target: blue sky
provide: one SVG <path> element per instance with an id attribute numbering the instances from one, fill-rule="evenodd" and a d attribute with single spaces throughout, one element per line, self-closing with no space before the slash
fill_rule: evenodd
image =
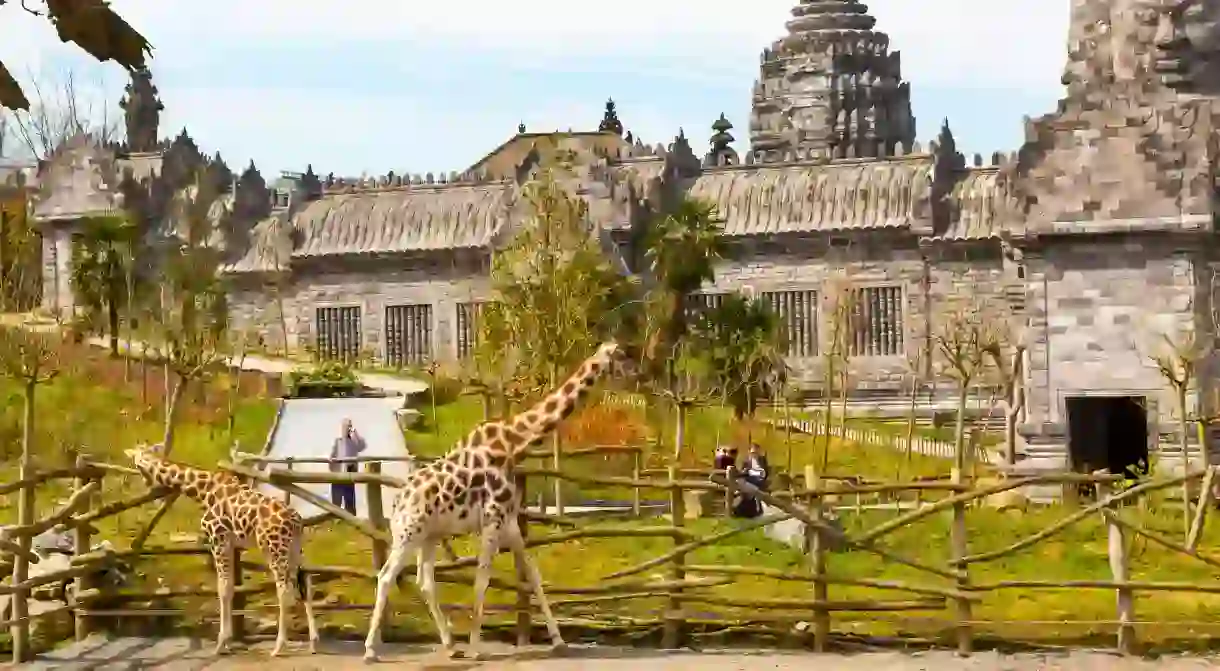
<path id="1" fill-rule="evenodd" d="M 172 135 L 185 125 L 205 151 L 220 151 L 233 166 L 253 160 L 266 174 L 313 165 L 318 172 L 345 175 L 462 170 L 514 133 L 519 122 L 532 131 L 596 128 L 607 96 L 616 99 L 623 124 L 649 143 L 668 142 L 683 127 L 697 149 L 705 144 L 713 120 L 723 111 L 736 126 L 739 149 L 746 148 L 750 90 L 757 73 L 759 52 L 782 34 L 793 0 L 600 0 L 452 0 L 446 3 L 419 3 L 402 0 L 111 0 L 111 4 L 154 43 L 153 74 L 165 104 L 161 134 Z M 874 0 L 869 8 L 902 56 L 904 77 L 911 82 L 921 142 L 932 138 L 947 115 L 964 152 L 1016 149 L 1023 137 L 1022 117 L 1054 110 L 1066 45 L 1068 0 Z M 16 2 L 0 8 L 0 57 L 28 89 L 31 80 L 51 89 L 70 71 L 95 110 L 116 103 L 127 76 L 115 64 L 97 65 L 75 47 L 60 43 L 49 25 L 23 14 Z"/>

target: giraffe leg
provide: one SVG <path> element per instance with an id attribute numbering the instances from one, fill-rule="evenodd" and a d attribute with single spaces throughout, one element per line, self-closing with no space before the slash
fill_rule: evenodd
<path id="1" fill-rule="evenodd" d="M 566 646 L 557 623 L 553 615 L 543 588 L 541 576 L 537 566 L 527 552 L 519 527 L 511 520 L 507 525 L 504 535 L 505 542 L 509 545 L 516 561 L 525 568 L 525 573 L 546 622 L 547 629 L 551 639 L 553 651 L 559 653 L 565 650 Z"/>
<path id="2" fill-rule="evenodd" d="M 420 567 L 417 573 L 420 578 L 419 587 L 424 597 L 439 633 L 443 649 L 451 653 L 454 649 L 454 643 L 448 619 L 439 604 L 435 575 L 436 547 L 435 543 L 428 542 L 421 546 L 419 553 L 419 561 Z"/>
<path id="3" fill-rule="evenodd" d="M 393 589 L 398 575 L 404 567 L 410 550 L 410 543 L 396 541 L 389 557 L 379 572 L 376 599 L 365 644 L 365 651 L 364 658 L 366 662 L 377 661 L 376 646 L 381 642 L 381 624 L 388 601 L 389 592 Z"/>
<path id="4" fill-rule="evenodd" d="M 274 577 L 275 581 L 278 604 L 278 618 L 277 637 L 271 654 L 272 658 L 279 656 L 287 640 L 295 587 L 291 583 L 289 577 L 281 571 L 277 571 Z"/>
<path id="5" fill-rule="evenodd" d="M 312 601 L 312 577 L 308 574 L 300 573 L 298 579 L 298 585 L 300 589 L 300 598 L 303 605 L 307 621 L 309 640 L 309 653 L 314 655 L 317 651 L 317 645 L 320 637 L 318 631 Z"/>
<path id="6" fill-rule="evenodd" d="M 215 568 L 217 575 L 217 588 L 219 603 L 219 632 L 214 654 L 220 655 L 229 652 L 229 644 L 232 637 L 232 606 L 234 594 L 234 585 L 232 572 L 234 555 L 231 544 L 227 541 L 220 541 L 213 544 L 213 555 Z"/>
<path id="7" fill-rule="evenodd" d="M 501 533 L 501 528 L 499 524 L 485 526 L 481 535 L 481 542 L 474 584 L 474 605 L 469 642 L 469 655 L 475 659 L 480 659 L 481 631 L 484 614 L 486 592 L 490 581 L 492 564 L 497 551 Z"/>

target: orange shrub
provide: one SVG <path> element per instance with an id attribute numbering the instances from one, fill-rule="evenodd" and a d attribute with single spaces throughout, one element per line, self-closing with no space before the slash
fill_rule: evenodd
<path id="1" fill-rule="evenodd" d="M 561 435 L 564 447 L 589 447 L 599 445 L 637 445 L 643 442 L 646 436 L 646 430 L 638 413 L 629 408 L 600 404 L 584 408 L 562 426 Z"/>

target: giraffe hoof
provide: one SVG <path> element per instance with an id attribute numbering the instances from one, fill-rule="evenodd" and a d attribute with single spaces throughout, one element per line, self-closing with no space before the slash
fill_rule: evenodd
<path id="1" fill-rule="evenodd" d="M 227 655 L 230 651 L 230 646 L 226 643 L 218 643 L 213 651 L 213 656 L 220 656 Z"/>
<path id="2" fill-rule="evenodd" d="M 569 648 L 565 641 L 559 640 L 560 641 L 553 642 L 550 651 L 552 656 L 561 657 L 566 656 L 569 651 Z"/>
<path id="3" fill-rule="evenodd" d="M 370 648 L 366 648 L 363 658 L 364 663 L 369 664 L 378 662 L 378 656 L 375 650 Z"/>
<path id="4" fill-rule="evenodd" d="M 444 650 L 448 657 L 452 659 L 461 659 L 465 656 L 462 650 L 454 646 L 445 646 Z"/>

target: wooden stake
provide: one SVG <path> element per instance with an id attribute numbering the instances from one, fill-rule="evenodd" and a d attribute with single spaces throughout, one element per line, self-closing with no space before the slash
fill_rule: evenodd
<path id="1" fill-rule="evenodd" d="M 1127 583 L 1129 578 L 1127 548 L 1125 529 L 1104 511 L 1112 508 L 1107 506 L 1103 511 L 1103 518 L 1106 522 L 1108 531 L 1108 556 L 1113 580 L 1117 583 Z M 1130 586 L 1115 589 L 1119 624 L 1117 632 L 1117 648 L 1121 654 L 1130 655 L 1135 653 L 1134 606 L 1134 594 Z M 1108 483 L 1098 483 L 1099 497 L 1104 499 L 1112 494 L 1112 486 Z"/>
<path id="2" fill-rule="evenodd" d="M 367 509 L 369 522 L 376 529 L 387 531 L 387 524 L 383 510 L 382 489 L 380 483 L 373 481 L 366 483 Z M 376 537 L 372 539 L 372 559 L 374 570 L 380 570 L 388 558 L 388 543 L 384 538 Z M 381 475 L 381 463 L 372 461 L 365 464 L 365 471 L 374 476 Z"/>
<path id="3" fill-rule="evenodd" d="M 75 527 L 75 534 L 73 552 L 76 557 L 86 554 L 90 551 L 91 541 L 90 532 L 92 528 L 90 524 L 80 524 Z M 77 641 L 85 640 L 91 632 L 91 624 L 88 616 L 82 609 L 76 611 L 74 615 L 74 636 Z M 92 587 L 90 579 L 86 576 L 81 576 L 75 580 L 73 588 L 74 596 L 78 597 L 86 590 Z M 75 491 L 81 491 L 89 482 L 86 478 L 79 476 L 74 480 L 74 487 Z M 82 470 L 87 466 L 84 457 L 78 455 L 76 459 L 76 467 Z M 92 500 L 85 502 L 86 508 L 92 504 Z"/>
<path id="4" fill-rule="evenodd" d="M 956 582 L 958 591 L 969 592 L 968 565 L 960 560 L 968 556 L 968 543 L 966 513 L 966 502 L 957 502 L 952 507 L 951 547 L 954 569 L 959 574 Z M 972 619 L 972 609 L 970 599 L 954 599 L 955 614 L 957 621 L 957 653 L 962 656 L 969 656 L 972 651 L 972 635 L 970 623 Z M 960 485 L 963 481 L 962 468 L 956 467 L 951 470 L 951 482 Z"/>
<path id="5" fill-rule="evenodd" d="M 830 628 L 830 617 L 826 609 L 816 607 L 828 603 L 828 590 L 826 580 L 826 555 L 825 538 L 814 525 L 805 525 L 805 532 L 812 576 L 814 581 L 813 592 L 813 600 L 816 609 L 814 615 L 814 644 L 815 652 L 821 653 L 826 651 L 829 642 Z M 806 464 L 804 471 L 806 489 L 815 490 L 820 488 L 820 478 L 812 464 Z M 808 503 L 811 517 L 819 522 L 823 521 L 823 507 L 820 495 L 812 494 Z"/>
<path id="6" fill-rule="evenodd" d="M 679 590 L 674 590 L 667 599 L 662 638 L 662 648 L 671 650 L 676 649 L 682 644 L 683 632 L 682 603 Z M 684 490 L 675 486 L 670 491 L 670 510 L 674 532 L 683 532 L 685 513 Z M 686 574 L 685 567 L 686 559 L 685 554 L 678 554 L 671 559 L 670 579 L 676 581 L 684 581 Z M 669 479 L 672 484 L 679 480 L 680 471 L 678 465 L 670 465 L 669 470 Z M 687 539 L 680 533 L 675 533 L 674 539 L 675 545 L 680 545 Z"/>

